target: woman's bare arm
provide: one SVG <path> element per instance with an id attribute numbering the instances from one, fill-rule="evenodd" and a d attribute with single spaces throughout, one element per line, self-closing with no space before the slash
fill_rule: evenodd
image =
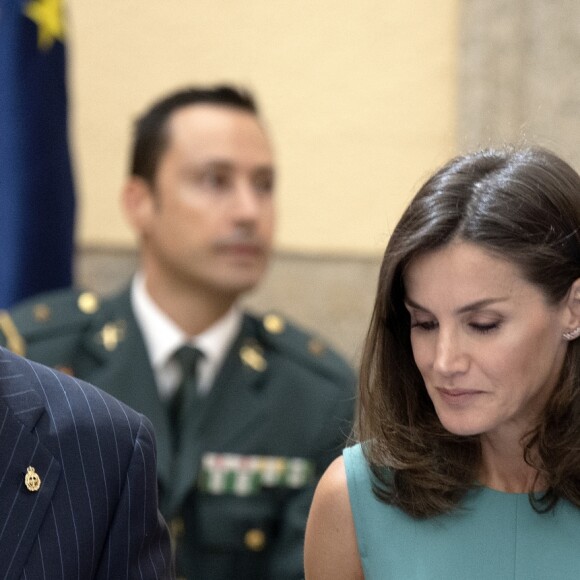
<path id="1" fill-rule="evenodd" d="M 305 564 L 306 580 L 360 580 L 364 578 L 357 545 L 355 530 L 347 487 L 346 475 L 343 458 L 339 457 L 329 467 L 318 484 L 310 511 L 306 530 L 305 547 Z"/>

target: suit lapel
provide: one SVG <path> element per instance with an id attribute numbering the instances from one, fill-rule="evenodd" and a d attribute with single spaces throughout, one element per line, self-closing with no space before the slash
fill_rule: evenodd
<path id="1" fill-rule="evenodd" d="M 170 513 L 180 505 L 191 488 L 196 484 L 203 452 L 237 449 L 240 440 L 252 440 L 247 434 L 257 431 L 267 412 L 267 398 L 263 392 L 268 373 L 267 358 L 255 338 L 254 323 L 250 317 L 245 316 L 240 334 L 232 346 L 207 398 L 202 404 L 201 412 L 191 409 L 184 422 L 184 431 L 181 436 L 182 446 L 175 465 L 175 484 L 173 496 L 170 503 Z M 254 359 L 242 356 L 250 351 L 243 349 L 250 349 L 254 354 Z M 255 364 L 248 364 L 248 360 L 253 360 Z"/>
<path id="2" fill-rule="evenodd" d="M 170 429 L 165 406 L 159 398 L 156 383 L 142 336 L 131 307 L 129 290 L 104 305 L 100 317 L 96 317 L 93 327 L 86 335 L 84 349 L 91 357 L 91 369 L 87 370 L 78 369 L 87 380 L 99 386 L 150 419 L 155 430 L 158 452 L 158 477 L 163 488 L 168 490 L 171 480 L 171 444 Z M 116 333 L 115 341 L 111 339 L 112 334 L 107 333 Z"/>
<path id="3" fill-rule="evenodd" d="M 25 383 L 18 384 L 18 378 L 8 378 L 5 369 L 11 365 L 4 360 L 0 360 L 0 384 L 5 384 L 0 390 L 0 483 L 0 578 L 19 578 L 52 499 L 61 469 L 60 464 L 42 444 L 33 430 L 38 421 L 46 413 L 40 396 Z M 27 489 L 25 478 L 30 466 L 40 478 L 40 488 L 36 491 Z M 6 385 L 10 385 L 10 389 L 6 390 Z"/>

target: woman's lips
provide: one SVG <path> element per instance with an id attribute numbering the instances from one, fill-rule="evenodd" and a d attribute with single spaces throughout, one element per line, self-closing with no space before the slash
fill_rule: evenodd
<path id="1" fill-rule="evenodd" d="M 436 389 L 442 399 L 448 403 L 456 405 L 470 404 L 474 399 L 483 394 L 483 391 L 481 391 L 470 389 L 460 389 L 438 388 Z"/>

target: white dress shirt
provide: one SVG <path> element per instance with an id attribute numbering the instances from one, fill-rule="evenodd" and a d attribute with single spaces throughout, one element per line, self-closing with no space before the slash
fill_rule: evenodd
<path id="1" fill-rule="evenodd" d="M 197 366 L 199 394 L 204 395 L 210 391 L 214 380 L 230 348 L 241 328 L 243 314 L 236 306 L 232 307 L 223 317 L 202 333 L 193 337 L 186 335 L 159 307 L 147 292 L 144 275 L 138 272 L 133 279 L 131 289 L 131 302 L 135 317 L 140 328 L 156 380 L 159 396 L 163 400 L 171 399 L 181 379 L 181 372 L 178 364 L 172 357 L 176 350 L 187 343 L 197 348 L 204 354 Z"/>

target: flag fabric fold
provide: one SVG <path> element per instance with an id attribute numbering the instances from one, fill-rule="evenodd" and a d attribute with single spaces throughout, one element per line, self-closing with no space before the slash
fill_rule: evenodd
<path id="1" fill-rule="evenodd" d="M 0 308 L 6 308 L 24 298 L 43 291 L 71 285 L 74 236 L 75 197 L 69 149 L 66 74 L 66 49 L 64 41 L 63 9 L 61 0 L 0 0 Z"/>

